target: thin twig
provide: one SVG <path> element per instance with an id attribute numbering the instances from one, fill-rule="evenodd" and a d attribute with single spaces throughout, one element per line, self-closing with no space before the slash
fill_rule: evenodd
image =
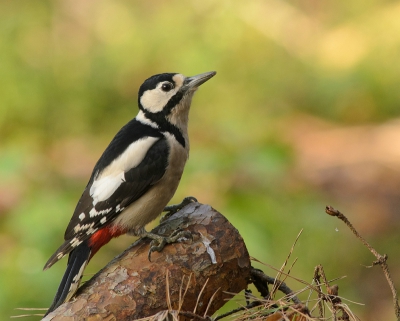
<path id="1" fill-rule="evenodd" d="M 190 273 L 187 283 L 186 288 L 182 297 L 182 290 L 181 292 L 183 285 L 183 281 L 184 283 L 185 276 L 183 276 L 180 289 L 179 296 L 179 302 L 178 313 L 179 313 L 183 304 L 184 299 L 189 288 L 191 279 L 193 273 Z"/>
<path id="2" fill-rule="evenodd" d="M 197 298 L 196 304 L 193 312 L 195 315 L 197 308 L 197 307 L 199 303 L 200 297 L 201 297 L 204 290 L 209 280 L 209 279 L 208 277 L 200 292 Z"/>
<path id="3" fill-rule="evenodd" d="M 328 282 L 322 265 L 317 265 L 314 271 L 314 276 L 313 278 L 320 290 L 318 293 L 319 302 L 319 306 L 320 318 L 324 317 L 323 316 L 323 308 L 322 301 L 328 302 L 332 305 L 332 309 L 333 319 L 334 321 L 338 320 L 336 318 L 337 310 L 341 310 L 342 314 L 341 320 L 349 320 L 349 315 L 343 307 L 341 299 L 338 295 L 338 291 L 339 287 L 335 285 L 330 286 Z M 322 293 L 321 284 L 325 284 L 327 294 Z M 321 283 L 321 278 L 323 279 L 323 283 Z"/>
<path id="4" fill-rule="evenodd" d="M 272 277 L 270 277 L 264 274 L 261 270 L 253 268 L 251 268 L 251 276 L 257 280 L 268 283 L 268 284 L 272 284 L 276 283 L 276 279 Z M 297 304 L 301 304 L 302 302 L 295 296 L 293 291 L 283 282 L 279 282 L 278 290 L 282 292 L 288 296 L 293 302 Z"/>
<path id="5" fill-rule="evenodd" d="M 388 283 L 392 293 L 393 301 L 394 308 L 397 321 L 400 321 L 400 308 L 399 304 L 397 291 L 394 286 L 389 270 L 387 263 L 388 256 L 385 253 L 383 256 L 376 251 L 357 231 L 346 217 L 346 216 L 339 211 L 330 206 L 326 206 L 325 212 L 332 216 L 336 216 L 346 224 L 357 238 L 365 245 L 376 258 L 377 260 L 373 262 L 373 265 L 380 265 L 383 271 Z"/>
<path id="6" fill-rule="evenodd" d="M 28 311 L 45 311 L 49 308 L 15 308 L 15 310 Z M 22 314 L 24 315 L 20 315 L 10 316 L 10 318 L 20 318 L 34 316 L 38 316 L 42 317 L 45 315 L 43 314 Z"/>
<path id="7" fill-rule="evenodd" d="M 190 319 L 201 321 L 210 321 L 210 318 L 208 317 L 201 317 L 201 316 L 189 311 L 180 311 L 179 314 L 180 315 Z"/>
<path id="8" fill-rule="evenodd" d="M 319 272 L 319 266 L 320 265 L 316 266 L 314 272 L 314 276 L 313 278 L 315 282 L 317 287 L 318 287 L 319 291 L 317 291 L 318 299 L 319 317 L 322 318 L 323 318 L 324 312 L 323 306 L 323 302 L 322 297 L 323 299 L 323 294 L 321 286 L 321 283 L 319 279 L 320 275 L 318 272 Z M 325 277 L 325 274 L 323 274 L 323 277 Z M 325 278 L 325 282 L 326 284 L 326 280 Z"/>
<path id="9" fill-rule="evenodd" d="M 283 272 L 294 250 L 295 245 L 296 245 L 299 238 L 302 233 L 303 229 L 301 229 L 296 238 L 291 248 L 287 257 L 279 271 L 277 277 L 275 278 L 275 282 L 270 293 L 270 298 L 273 299 L 273 297 L 276 291 L 279 287 L 279 284 L 284 282 L 284 280 L 281 281 L 280 279 Z M 286 275 L 285 279 L 286 279 L 290 272 L 290 268 Z M 296 259 L 294 263 L 293 264 L 298 260 Z"/>
<path id="10" fill-rule="evenodd" d="M 19 318 L 28 317 L 37 316 L 42 317 L 45 315 L 43 314 L 24 314 L 26 315 L 22 315 L 10 316 L 10 318 Z"/>
<path id="11" fill-rule="evenodd" d="M 168 307 L 168 311 L 171 311 L 172 309 L 171 299 L 170 296 L 169 279 L 169 271 L 167 268 L 166 273 L 166 298 Z"/>
<path id="12" fill-rule="evenodd" d="M 230 311 L 220 315 L 213 319 L 215 321 L 217 321 L 233 314 L 241 311 L 250 309 L 264 304 L 264 302 L 260 301 L 254 301 L 249 304 L 245 306 L 239 307 Z"/>
<path id="13" fill-rule="evenodd" d="M 207 313 L 212 303 L 215 296 L 220 289 L 220 286 L 214 293 L 209 300 L 209 302 L 206 309 L 204 314 L 203 317 L 206 317 L 207 315 Z"/>

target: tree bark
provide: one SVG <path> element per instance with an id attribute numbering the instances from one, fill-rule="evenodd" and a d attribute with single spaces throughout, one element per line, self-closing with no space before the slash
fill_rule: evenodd
<path id="1" fill-rule="evenodd" d="M 62 305 L 43 320 L 132 320 L 150 316 L 164 310 L 176 310 L 194 312 L 200 315 L 211 315 L 226 303 L 235 294 L 246 288 L 250 280 L 250 259 L 245 245 L 241 236 L 225 217 L 207 205 L 192 203 L 170 217 L 151 232 L 167 236 L 178 228 L 192 232 L 193 239 L 167 245 L 162 252 L 153 252 L 149 262 L 148 255 L 150 239 L 140 239 L 113 260 L 79 289 L 75 299 Z"/>

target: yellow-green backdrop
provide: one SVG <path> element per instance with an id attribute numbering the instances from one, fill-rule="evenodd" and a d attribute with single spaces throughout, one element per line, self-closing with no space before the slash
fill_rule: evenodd
<path id="1" fill-rule="evenodd" d="M 290 274 L 311 282 L 314 266 L 322 263 L 329 279 L 348 276 L 338 282 L 341 296 L 365 306 L 346 302 L 364 320 L 394 320 L 390 291 L 378 267 L 366 269 L 374 259 L 341 222 L 324 214 L 325 205 L 329 204 L 345 212 L 363 235 L 382 253 L 387 253 L 395 284 L 400 288 L 400 120 L 400 1 L 326 1 L 314 0 L 294 1 L 272 0 L 227 1 L 195 0 L 181 1 L 67 0 L 63 1 L 1 0 L 0 9 L 0 319 L 23 313 L 13 309 L 19 307 L 45 307 L 49 305 L 64 271 L 66 259 L 43 273 L 43 264 L 62 241 L 64 230 L 97 159 L 117 130 L 137 113 L 137 90 L 144 79 L 156 73 L 177 72 L 189 75 L 215 70 L 219 73 L 199 90 L 192 105 L 190 124 L 191 154 L 182 182 L 173 200 L 177 202 L 190 194 L 222 212 L 240 231 L 252 256 L 278 268 L 282 265 L 299 230 L 304 229 L 291 260 L 298 259 Z M 112 242 L 99 252 L 86 270 L 88 275 L 97 271 L 132 242 L 132 238 L 124 236 Z M 297 290 L 304 286 L 288 278 L 288 285 Z M 267 274 L 276 275 L 272 269 L 263 268 Z"/>

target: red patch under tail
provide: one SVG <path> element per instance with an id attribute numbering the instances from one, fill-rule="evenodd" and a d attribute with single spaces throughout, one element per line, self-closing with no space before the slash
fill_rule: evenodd
<path id="1" fill-rule="evenodd" d="M 117 227 L 113 226 L 111 227 L 105 227 L 99 230 L 92 235 L 89 240 L 89 245 L 91 249 L 91 253 L 90 258 L 94 256 L 99 249 L 110 241 L 112 238 L 117 237 L 121 235 L 126 233 L 126 229 L 124 229 Z"/>

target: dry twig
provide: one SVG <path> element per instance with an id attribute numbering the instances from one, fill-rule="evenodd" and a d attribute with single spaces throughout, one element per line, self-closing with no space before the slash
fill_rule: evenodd
<path id="1" fill-rule="evenodd" d="M 335 285 L 330 286 L 325 275 L 324 269 L 321 264 L 315 267 L 313 280 L 316 282 L 317 287 L 319 288 L 318 295 L 319 300 L 318 305 L 319 306 L 320 318 L 324 317 L 323 316 L 323 308 L 322 303 L 323 301 L 330 302 L 332 305 L 333 318 L 336 321 L 336 314 L 337 310 L 341 311 L 342 315 L 341 320 L 345 320 L 347 321 L 351 319 L 343 306 L 342 305 L 342 301 L 338 296 L 338 292 L 339 286 Z M 325 284 L 327 294 L 322 293 L 321 284 Z M 321 278 L 323 279 L 323 283 L 321 283 Z"/>
<path id="2" fill-rule="evenodd" d="M 335 216 L 344 222 L 350 229 L 353 233 L 370 251 L 376 258 L 377 260 L 372 263 L 372 266 L 376 265 L 380 265 L 386 278 L 392 293 L 393 301 L 394 308 L 397 321 L 400 321 L 400 308 L 398 299 L 398 295 L 393 282 L 390 274 L 389 269 L 387 262 L 388 257 L 386 254 L 382 255 L 377 252 L 357 231 L 344 214 L 330 206 L 326 206 L 325 212 L 329 215 Z"/>
<path id="3" fill-rule="evenodd" d="M 263 284 L 276 284 L 277 282 L 275 278 L 265 275 L 261 270 L 253 268 L 252 267 L 250 272 L 253 282 L 253 283 L 260 292 L 260 293 L 264 293 L 262 292 L 261 292 L 265 285 Z M 283 293 L 289 298 L 296 304 L 300 304 L 302 303 L 296 296 L 292 290 L 283 282 L 278 282 L 279 285 L 277 289 Z"/>
<path id="4" fill-rule="evenodd" d="M 268 289 L 268 284 L 277 285 L 277 289 L 285 294 L 287 298 L 291 300 L 298 306 L 303 306 L 301 301 L 297 298 L 293 291 L 282 281 L 277 281 L 277 279 L 266 275 L 263 271 L 252 267 L 250 271 L 252 281 L 255 286 L 262 296 L 264 298 L 261 300 L 255 300 L 249 303 L 245 306 L 239 307 L 235 309 L 221 315 L 215 318 L 214 321 L 217 321 L 238 312 L 251 309 L 258 306 L 265 305 L 270 308 L 279 308 L 275 301 L 270 301 L 270 293 Z M 247 293 L 246 297 L 247 301 L 250 297 Z"/>

